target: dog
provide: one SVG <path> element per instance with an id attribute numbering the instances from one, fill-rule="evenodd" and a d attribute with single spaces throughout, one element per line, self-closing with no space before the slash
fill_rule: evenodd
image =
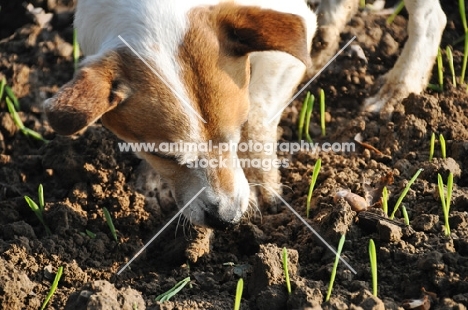
<path id="1" fill-rule="evenodd" d="M 282 111 L 305 75 L 321 66 L 337 49 L 341 30 L 357 8 L 357 0 L 322 0 L 317 12 L 313 12 L 304 0 L 242 0 L 226 1 L 204 0 L 141 0 L 129 2 L 122 0 L 78 0 L 75 23 L 81 49 L 86 56 L 72 80 L 43 104 L 50 125 L 58 134 L 71 135 L 87 127 L 98 119 L 120 139 L 134 143 L 144 142 L 156 144 L 184 142 L 196 144 L 209 143 L 212 147 L 208 150 L 139 152 L 139 156 L 147 161 L 169 185 L 179 209 L 187 206 L 183 213 L 194 224 L 217 228 L 223 228 L 239 222 L 248 209 L 250 197 L 256 197 L 261 203 L 272 204 L 280 190 L 278 169 L 241 168 L 236 162 L 258 158 L 276 161 L 276 152 L 269 154 L 261 150 L 242 152 L 221 146 L 253 141 L 265 144 L 277 142 L 277 127 Z M 384 78 L 383 86 L 375 97 L 366 100 L 365 109 L 373 111 L 391 111 L 392 101 L 406 97 L 410 92 L 420 93 L 426 85 L 446 20 L 437 0 L 405 0 L 410 17 L 409 39 L 397 64 Z M 207 162 L 217 162 L 221 157 L 229 159 L 226 164 L 200 167 L 194 163 L 202 158 Z M 317 31 L 322 43 L 320 50 L 312 51 L 312 40 Z M 265 185 L 250 188 L 249 183 Z"/>

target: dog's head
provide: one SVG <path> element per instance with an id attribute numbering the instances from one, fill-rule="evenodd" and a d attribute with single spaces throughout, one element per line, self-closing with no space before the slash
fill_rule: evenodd
<path id="1" fill-rule="evenodd" d="M 171 186 L 179 208 L 187 204 L 202 187 L 206 187 L 185 211 L 185 215 L 195 224 L 215 226 L 238 222 L 248 206 L 249 186 L 242 169 L 236 162 L 237 154 L 231 150 L 220 150 L 215 146 L 225 143 L 239 143 L 242 125 L 247 121 L 249 109 L 249 87 L 250 67 L 248 53 L 256 51 L 276 50 L 289 53 L 305 63 L 309 61 L 304 22 L 299 16 L 274 11 L 225 3 L 209 7 L 192 9 L 187 15 L 188 25 L 175 53 L 162 42 L 145 43 L 145 49 L 138 50 L 139 56 L 128 47 L 122 45 L 86 59 L 72 81 L 63 86 L 56 95 L 45 103 L 45 110 L 50 124 L 57 133 L 68 135 L 75 133 L 101 118 L 104 125 L 126 142 L 145 142 L 158 144 L 165 142 L 205 143 L 212 140 L 213 149 L 186 153 L 182 151 L 147 152 L 140 153 Z M 196 167 L 194 156 L 210 164 Z M 220 155 L 231 160 L 220 162 Z"/>

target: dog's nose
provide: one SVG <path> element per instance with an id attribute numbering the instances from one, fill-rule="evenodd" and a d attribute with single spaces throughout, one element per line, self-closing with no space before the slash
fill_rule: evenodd
<path id="1" fill-rule="evenodd" d="M 233 222 L 228 222 L 222 219 L 217 215 L 210 213 L 212 212 L 205 211 L 205 224 L 210 227 L 219 230 L 225 230 L 234 226 Z"/>

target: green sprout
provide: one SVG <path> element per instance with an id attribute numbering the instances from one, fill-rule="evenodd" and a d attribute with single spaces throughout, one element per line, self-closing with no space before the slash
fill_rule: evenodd
<path id="1" fill-rule="evenodd" d="M 411 186 L 423 170 L 422 168 L 421 168 L 417 170 L 417 171 L 408 183 L 400 195 L 396 203 L 393 211 L 391 214 L 390 219 L 394 219 L 395 214 L 397 211 L 404 198 L 408 192 Z"/>
<path id="2" fill-rule="evenodd" d="M 244 282 L 242 278 L 241 277 L 238 281 L 236 291 L 234 307 L 234 310 L 238 310 L 240 309 L 242 294 L 243 292 L 243 288 Z"/>
<path id="3" fill-rule="evenodd" d="M 73 34 L 73 52 L 74 70 L 77 71 L 78 69 L 78 65 L 80 53 L 80 49 L 77 37 L 77 31 L 78 30 L 74 29 Z"/>
<path id="4" fill-rule="evenodd" d="M 4 77 L 0 82 L 0 100 L 2 99 L 4 91 L 6 84 L 6 80 Z"/>
<path id="5" fill-rule="evenodd" d="M 388 214 L 388 190 L 386 186 L 385 186 L 382 191 L 382 207 L 383 211 L 387 216 Z"/>
<path id="6" fill-rule="evenodd" d="M 360 0 L 359 5 L 361 9 L 364 9 L 366 6 L 366 0 Z"/>
<path id="7" fill-rule="evenodd" d="M 88 235 L 91 239 L 95 239 L 96 238 L 96 234 L 91 231 L 87 229 L 85 231 L 87 236 Z"/>
<path id="8" fill-rule="evenodd" d="M 457 86 L 456 77 L 454 66 L 454 60 L 452 50 L 450 46 L 447 46 L 446 49 L 446 54 L 449 65 L 449 67 L 452 77 L 452 83 L 455 88 Z"/>
<path id="9" fill-rule="evenodd" d="M 374 296 L 377 296 L 378 290 L 377 284 L 378 284 L 377 263 L 377 259 L 375 243 L 374 243 L 373 239 L 370 239 L 369 242 L 368 253 L 369 251 L 370 264 L 372 280 L 372 291 Z"/>
<path id="10" fill-rule="evenodd" d="M 435 133 L 433 132 L 431 136 L 430 143 L 429 157 L 429 161 L 432 161 L 434 153 L 435 143 Z"/>
<path id="11" fill-rule="evenodd" d="M 387 18 L 386 23 L 389 24 L 393 23 L 394 20 L 398 14 L 402 11 L 405 6 L 404 2 L 405 1 L 401 0 L 398 4 L 393 13 Z"/>
<path id="12" fill-rule="evenodd" d="M 325 120 L 326 122 L 325 115 L 325 93 L 323 89 L 320 89 L 320 112 L 321 130 L 322 136 L 325 136 L 326 134 L 326 125 Z"/>
<path id="13" fill-rule="evenodd" d="M 190 282 L 190 277 L 187 277 L 179 282 L 172 288 L 166 292 L 157 296 L 155 300 L 160 302 L 164 302 L 167 301 L 181 291 L 186 284 Z"/>
<path id="14" fill-rule="evenodd" d="M 333 287 L 334 281 L 335 281 L 336 273 L 340 257 L 342 249 L 343 249 L 345 238 L 345 234 L 343 234 L 340 239 L 336 254 L 335 260 L 331 274 L 330 281 L 325 302 L 329 301 Z"/>
<path id="15" fill-rule="evenodd" d="M 299 142 L 300 140 L 301 142 L 304 129 L 304 123 L 308 105 L 310 94 L 310 92 L 307 92 L 306 97 L 302 106 L 301 111 L 299 116 L 298 127 L 298 134 Z"/>
<path id="16" fill-rule="evenodd" d="M 48 294 L 47 294 L 46 298 L 43 303 L 40 309 L 40 310 L 44 310 L 46 307 L 51 298 L 55 292 L 57 288 L 58 284 L 63 272 L 63 266 L 59 266 L 58 270 L 55 277 Z"/>
<path id="17" fill-rule="evenodd" d="M 287 249 L 284 247 L 282 251 L 282 260 L 285 277 L 286 287 L 289 295 L 291 295 L 291 287 L 289 275 L 288 266 L 288 256 Z"/>
<path id="18" fill-rule="evenodd" d="M 406 207 L 403 204 L 402 206 L 402 212 L 404 220 L 405 225 L 408 226 L 410 225 L 409 217 L 407 211 Z"/>
<path id="19" fill-rule="evenodd" d="M 441 155 L 443 159 L 446 159 L 446 143 L 444 138 L 442 134 L 439 135 L 439 139 L 441 150 Z"/>
<path id="20" fill-rule="evenodd" d="M 14 106 L 14 104 L 9 97 L 6 97 L 5 99 L 11 117 L 12 117 L 13 121 L 15 124 L 24 135 L 27 136 L 34 138 L 34 139 L 42 141 L 46 143 L 50 141 L 43 138 L 41 134 L 33 130 L 26 127 L 25 126 L 21 120 L 19 115 Z"/>
<path id="21" fill-rule="evenodd" d="M 16 110 L 18 111 L 20 110 L 20 106 L 19 101 L 11 88 L 7 85 L 5 85 L 5 91 L 6 95 L 10 98 Z"/>
<path id="22" fill-rule="evenodd" d="M 105 207 L 103 207 L 103 210 L 105 217 L 107 223 L 113 237 L 116 242 L 118 242 L 117 234 L 110 214 L 107 208 Z"/>
<path id="23" fill-rule="evenodd" d="M 313 173 L 311 177 L 311 182 L 309 188 L 307 197 L 306 212 L 306 217 L 309 218 L 310 206 L 313 192 L 319 172 L 321 168 L 321 159 L 319 158 L 314 165 Z"/>
<path id="24" fill-rule="evenodd" d="M 305 133 L 305 137 L 307 142 L 311 143 L 313 142 L 310 136 L 309 130 L 310 128 L 310 121 L 313 108 L 315 100 L 315 96 L 314 95 L 310 95 L 309 98 L 307 105 L 307 109 L 305 119 L 305 129 L 304 127 Z"/>
<path id="25" fill-rule="evenodd" d="M 40 184 L 38 188 L 38 197 L 39 205 L 30 197 L 26 195 L 24 198 L 30 208 L 35 214 L 44 227 L 48 235 L 51 235 L 51 232 L 49 228 L 45 223 L 43 216 L 44 208 L 45 207 L 43 189 L 42 184 Z"/>
<path id="26" fill-rule="evenodd" d="M 438 186 L 439 194 L 441 201 L 444 217 L 445 224 L 444 230 L 445 236 L 450 236 L 449 215 L 450 207 L 452 194 L 453 184 L 453 174 L 454 173 L 450 172 L 448 177 L 447 184 L 447 196 L 445 197 L 444 189 L 444 185 L 442 177 L 439 173 L 438 176 Z"/>
<path id="27" fill-rule="evenodd" d="M 464 48 L 463 60 L 462 65 L 462 69 L 460 79 L 460 83 L 463 84 L 465 79 L 465 75 L 467 66 L 468 58 L 468 28 L 466 16 L 465 5 L 465 1 L 463 0 L 459 0 L 459 10 L 464 30 L 465 33 L 464 38 L 465 43 Z"/>
<path id="28" fill-rule="evenodd" d="M 443 66 L 442 53 L 440 47 L 438 48 L 437 59 L 438 77 L 439 87 L 442 92 L 443 88 Z"/>

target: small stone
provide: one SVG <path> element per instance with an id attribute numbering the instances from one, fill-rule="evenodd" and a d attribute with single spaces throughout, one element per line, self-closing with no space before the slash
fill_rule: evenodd
<path id="1" fill-rule="evenodd" d="M 379 221 L 378 228 L 379 233 L 380 235 L 380 239 L 384 241 L 396 242 L 400 240 L 403 235 L 402 230 L 399 226 L 390 223 L 386 221 Z"/>

